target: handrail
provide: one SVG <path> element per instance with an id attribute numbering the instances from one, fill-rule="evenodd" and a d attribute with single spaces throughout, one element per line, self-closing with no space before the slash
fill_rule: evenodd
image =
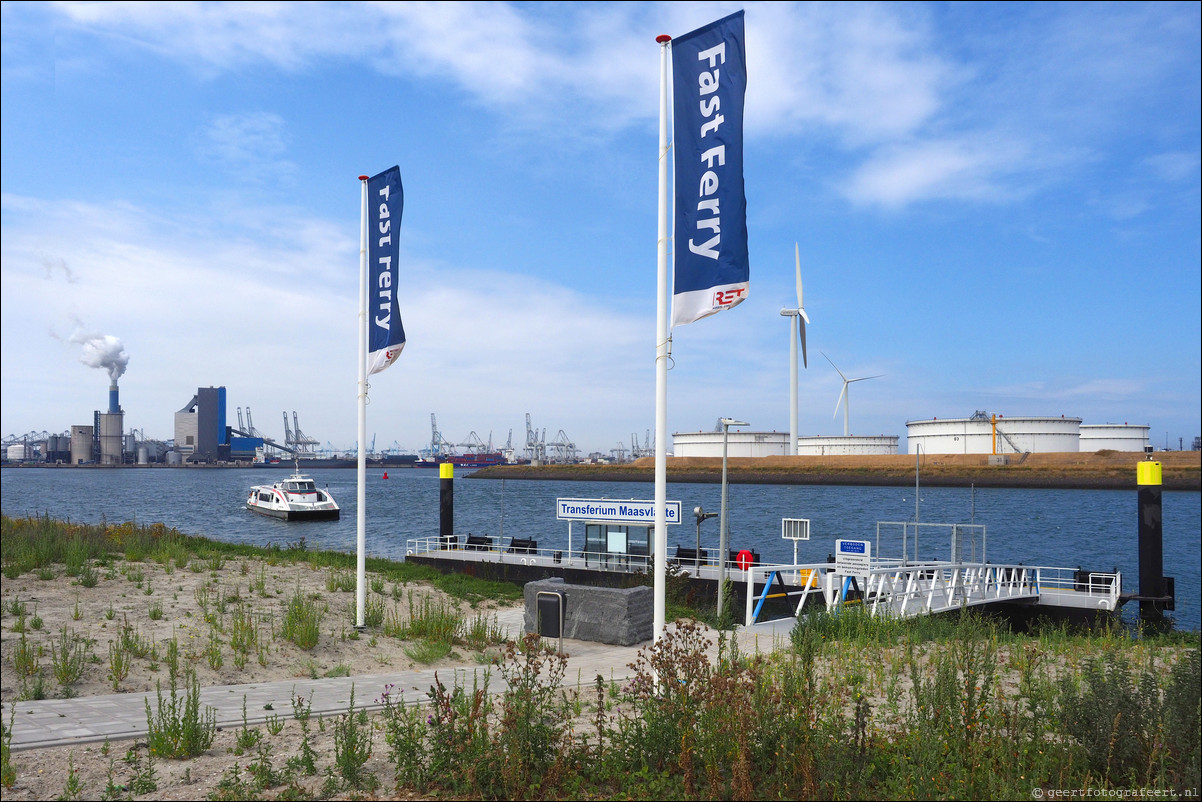
<path id="1" fill-rule="evenodd" d="M 1091 572 L 1082 580 L 1079 572 L 1069 568 L 981 563 L 952 563 L 936 561 L 898 566 L 880 564 L 874 559 L 874 566 L 859 577 L 863 580 L 862 600 L 872 615 L 890 614 L 904 616 L 945 611 L 970 606 L 1009 600 L 1031 599 L 1048 604 L 1070 603 L 1074 606 L 1109 611 L 1117 609 L 1121 588 L 1121 572 Z M 773 572 L 798 576 L 803 571 L 809 571 L 803 587 L 784 595 L 800 597 L 794 616 L 799 615 L 810 594 L 821 592 L 828 610 L 835 610 L 844 602 L 833 564 L 811 564 L 756 566 L 746 572 L 744 578 L 747 583 L 745 625 L 755 624 L 771 590 L 770 579 Z M 760 593 L 754 592 L 757 579 L 764 584 Z"/>

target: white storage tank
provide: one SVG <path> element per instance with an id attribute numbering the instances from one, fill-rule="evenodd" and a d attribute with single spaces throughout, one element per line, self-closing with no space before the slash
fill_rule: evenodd
<path id="1" fill-rule="evenodd" d="M 969 454 L 1058 453 L 1079 451 L 1081 419 L 1063 416 L 1057 417 L 996 416 L 996 441 L 992 416 L 977 414 L 970 418 L 933 419 L 907 422 L 908 453 L 914 454 L 920 446 L 925 454 Z"/>
<path id="2" fill-rule="evenodd" d="M 27 452 L 31 454 L 31 450 L 27 448 L 24 444 L 14 444 L 7 447 L 6 452 L 6 456 L 7 460 L 17 462 L 27 460 Z"/>
<path id="3" fill-rule="evenodd" d="M 878 435 L 880 436 L 804 436 L 798 438 L 797 455 L 824 456 L 849 455 L 894 455 L 898 453 L 899 443 L 899 436 Z"/>
<path id="4" fill-rule="evenodd" d="M 1146 446 L 1150 444 L 1150 425 L 1133 425 L 1125 424 L 1099 424 L 1081 425 L 1080 430 L 1079 451 L 1092 453 L 1101 450 L 1143 453 Z"/>
<path id="5" fill-rule="evenodd" d="M 786 455 L 789 436 L 787 432 L 760 432 L 732 429 L 728 433 L 727 454 L 731 458 L 778 456 Z M 673 433 L 673 457 L 721 457 L 723 450 L 723 432 L 703 432 Z"/>

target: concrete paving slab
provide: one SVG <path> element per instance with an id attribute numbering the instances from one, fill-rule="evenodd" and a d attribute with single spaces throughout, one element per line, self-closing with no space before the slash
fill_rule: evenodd
<path id="1" fill-rule="evenodd" d="M 318 716 L 340 714 L 348 709 L 353 689 L 355 709 L 380 709 L 385 692 L 408 703 L 424 703 L 437 680 L 450 687 L 455 681 L 463 685 L 486 681 L 493 692 L 504 691 L 504 680 L 496 670 L 484 665 L 467 665 L 436 669 L 422 669 L 347 677 L 292 680 L 206 687 L 200 689 L 201 706 L 213 709 L 217 727 L 242 726 L 244 700 L 247 724 L 261 724 L 273 715 L 292 715 L 292 700 L 300 695 Z M 11 749 L 17 751 L 60 745 L 103 742 L 144 737 L 147 731 L 146 705 L 157 711 L 158 698 L 154 692 L 20 702 L 14 704 Z M 562 648 L 567 657 L 564 684 L 588 686 L 600 675 L 606 681 L 623 681 L 634 675 L 630 665 L 636 662 L 640 650 L 651 643 L 625 647 L 565 639 Z M 788 646 L 793 619 L 738 628 L 735 634 L 742 654 L 767 653 Z M 519 609 L 500 612 L 498 622 L 510 639 L 520 638 L 523 633 L 523 611 Z M 552 646 L 559 641 L 548 639 Z"/>

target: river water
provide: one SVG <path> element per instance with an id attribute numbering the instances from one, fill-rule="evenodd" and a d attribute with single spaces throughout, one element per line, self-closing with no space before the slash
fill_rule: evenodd
<path id="1" fill-rule="evenodd" d="M 303 538 L 310 547 L 353 552 L 356 547 L 356 470 L 316 469 L 308 472 L 343 507 L 341 520 L 330 522 L 285 522 L 253 514 L 242 506 L 249 486 L 282 480 L 288 472 L 278 468 L 216 469 L 52 469 L 4 468 L 0 473 L 0 499 L 5 516 L 43 515 L 83 522 L 162 522 L 183 532 L 223 541 L 282 546 Z M 917 515 L 922 523 L 974 523 L 987 527 L 986 558 L 992 562 L 1122 571 L 1124 591 L 1138 589 L 1137 500 L 1136 490 L 1072 490 L 921 488 Z M 792 562 L 794 544 L 781 538 L 781 518 L 810 519 L 811 539 L 797 544 L 801 562 L 824 561 L 838 538 L 876 541 L 877 521 L 914 521 L 914 487 L 728 485 L 729 547 L 754 549 L 768 562 Z M 568 524 L 555 518 L 556 498 L 653 499 L 652 483 L 472 479 L 465 470 L 454 481 L 455 532 L 462 534 L 537 538 L 540 548 L 568 548 Z M 438 534 L 440 481 L 436 470 L 398 468 L 384 479 L 382 469 L 368 470 L 366 487 L 367 551 L 373 556 L 403 559 L 408 539 Z M 1202 493 L 1163 492 L 1164 568 L 1176 581 L 1176 624 L 1181 629 L 1199 630 L 1202 609 L 1199 573 L 1202 532 Z M 683 525 L 669 527 L 669 554 L 677 544 L 692 547 L 696 542 L 695 505 L 717 513 L 722 495 L 718 484 L 668 483 L 668 499 L 681 501 Z M 924 533 L 919 557 L 948 559 L 946 538 Z M 718 518 L 701 524 L 702 548 L 718 549 Z M 900 543 L 882 541 L 881 556 L 900 556 Z M 573 525 L 574 546 L 583 541 L 583 526 Z"/>

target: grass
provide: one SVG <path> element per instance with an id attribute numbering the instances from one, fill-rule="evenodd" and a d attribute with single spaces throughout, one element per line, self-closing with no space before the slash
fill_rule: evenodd
<path id="1" fill-rule="evenodd" d="M 353 590 L 357 556 L 349 553 L 312 550 L 299 543 L 284 547 L 228 543 L 182 533 L 161 523 L 142 525 L 131 521 L 118 524 L 82 524 L 61 521 L 47 516 L 16 518 L 0 515 L 0 562 L 5 576 L 12 578 L 40 570 L 50 579 L 56 575 L 53 565 L 77 566 L 82 574 L 85 563 L 106 561 L 121 555 L 128 564 L 149 560 L 164 564 L 172 560 L 179 568 L 196 565 L 213 572 L 221 569 L 226 559 L 260 559 L 271 565 L 304 565 L 314 570 L 329 568 L 337 573 L 336 588 Z M 404 584 L 427 580 L 451 596 L 472 603 L 488 600 L 520 600 L 521 589 L 509 583 L 485 581 L 463 576 L 448 577 L 427 566 L 369 557 L 365 566 L 382 589 L 384 582 Z M 144 569 L 132 568 L 128 576 L 136 584 L 144 579 Z"/>

